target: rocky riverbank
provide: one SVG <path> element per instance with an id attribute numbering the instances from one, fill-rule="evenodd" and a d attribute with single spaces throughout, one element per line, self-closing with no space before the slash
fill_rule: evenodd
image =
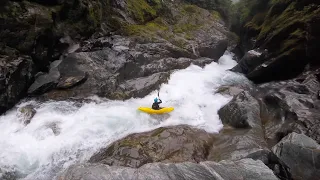
<path id="1" fill-rule="evenodd" d="M 131 0 L 126 1 L 118 0 L 113 2 L 109 1 L 90 1 L 84 0 L 39 2 L 41 1 L 5 1 L 1 7 L 0 19 L 1 27 L 1 59 L 0 68 L 1 85 L 0 113 L 4 112 L 24 97 L 42 95 L 46 99 L 82 98 L 92 95 L 114 99 L 126 99 L 132 97 L 143 97 L 166 81 L 171 71 L 185 68 L 192 63 L 204 66 L 203 65 L 219 59 L 227 48 L 236 44 L 236 36 L 229 32 L 225 25 L 218 11 L 206 10 L 185 1 L 148 1 L 142 0 L 137 3 Z"/>
<path id="2" fill-rule="evenodd" d="M 319 94 L 320 82 L 319 77 L 317 45 L 319 34 L 316 30 L 318 26 L 319 4 L 315 1 L 296 1 L 292 1 L 262 2 L 246 1 L 240 1 L 239 6 L 248 3 L 246 8 L 253 12 L 241 20 L 239 34 L 242 40 L 235 51 L 240 53 L 239 64 L 231 70 L 244 74 L 252 81 L 260 84 L 255 87 L 231 86 L 222 87 L 215 92 L 235 96 L 227 105 L 220 109 L 219 115 L 224 125 L 223 130 L 218 134 L 209 134 L 192 127 L 184 126 L 161 128 L 146 133 L 131 135 L 108 146 L 92 157 L 89 164 L 80 165 L 72 167 L 61 176 L 63 180 L 71 177 L 84 175 L 81 170 L 85 171 L 90 175 L 94 169 L 102 173 L 108 168 L 112 172 L 116 172 L 111 168 L 118 166 L 132 167 L 119 171 L 119 176 L 124 177 L 127 172 L 134 171 L 130 168 L 142 168 L 147 173 L 154 177 L 162 173 L 156 174 L 150 169 L 164 166 L 154 162 L 171 163 L 180 163 L 186 161 L 197 163 L 202 166 L 205 161 L 226 162 L 236 163 L 247 158 L 256 163 L 264 163 L 259 165 L 259 169 L 267 167 L 278 177 L 267 177 L 271 179 L 318 179 L 320 175 L 319 156 L 317 152 L 319 148 Z M 192 174 L 198 178 L 205 172 L 200 169 Z M 218 178 L 228 178 L 218 172 Z M 190 167 L 186 163 L 180 165 Z M 105 177 L 113 177 L 109 174 Z M 207 177 L 212 177 L 208 173 Z"/>
<path id="3" fill-rule="evenodd" d="M 142 133 L 131 134 L 100 149 L 85 163 L 74 164 L 56 176 L 60 180 L 77 179 L 110 179 L 114 178 L 159 179 L 273 179 L 317 180 L 320 176 L 320 118 L 319 109 L 320 72 L 319 63 L 319 2 L 314 0 L 264 1 L 241 1 L 235 5 L 232 18 L 228 19 L 230 6 L 223 3 L 211 4 L 206 1 L 150 1 L 140 0 L 90 1 L 86 0 L 64 1 L 6 1 L 1 2 L 0 13 L 0 36 L 3 40 L 0 44 L 0 113 L 4 113 L 24 97 L 35 97 L 42 100 L 50 100 L 83 99 L 94 94 L 109 99 L 125 100 L 134 97 L 144 97 L 167 81 L 170 74 L 177 69 L 184 69 L 192 63 L 201 66 L 218 60 L 227 49 L 237 53 L 238 65 L 229 70 L 243 74 L 256 84 L 252 86 L 241 84 L 233 84 L 215 89 L 216 94 L 233 96 L 232 100 L 217 112 L 224 126 L 220 133 L 214 134 L 188 125 L 169 126 Z M 18 109 L 23 117 L 24 126 L 28 125 L 36 113 L 32 106 Z M 19 176 L 9 172 L 2 174 L 5 179 L 14 179 Z M 229 32 L 228 25 L 241 37 L 238 46 L 236 36 Z"/>

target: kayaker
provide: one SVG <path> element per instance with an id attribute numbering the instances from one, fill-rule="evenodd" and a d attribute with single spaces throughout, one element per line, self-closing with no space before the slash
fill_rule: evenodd
<path id="1" fill-rule="evenodd" d="M 157 110 L 161 109 L 159 105 L 160 104 L 162 103 L 161 99 L 158 99 L 157 96 L 154 100 L 154 103 L 152 105 L 152 109 Z M 158 102 L 158 100 L 159 100 L 159 101 Z"/>

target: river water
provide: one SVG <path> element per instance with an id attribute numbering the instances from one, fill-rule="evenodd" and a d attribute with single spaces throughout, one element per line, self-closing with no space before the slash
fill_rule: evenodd
<path id="1" fill-rule="evenodd" d="M 168 84 L 163 84 L 160 89 L 160 97 L 163 101 L 162 106 L 172 106 L 176 109 L 169 114 L 156 116 L 137 111 L 138 106 L 151 106 L 153 100 L 157 95 L 157 91 L 152 92 L 147 96 L 143 98 L 134 98 L 124 101 L 112 101 L 95 97 L 90 97 L 90 101 L 85 103 L 62 101 L 39 102 L 33 101 L 22 102 L 2 116 L 0 116 L 0 170 L 14 172 L 23 179 L 51 179 L 56 176 L 58 172 L 66 168 L 73 163 L 82 162 L 86 161 L 90 156 L 101 148 L 123 137 L 132 133 L 147 131 L 163 126 L 186 124 L 200 128 L 213 133 L 218 133 L 223 126 L 217 113 L 220 108 L 231 100 L 231 97 L 214 93 L 220 85 L 249 83 L 247 79 L 240 75 L 226 70 L 231 68 L 237 64 L 228 53 L 220 58 L 219 62 L 214 62 L 208 65 L 203 68 L 193 65 L 183 70 L 177 70 L 171 76 Z M 17 109 L 29 104 L 33 105 L 37 111 L 30 124 L 26 126 L 22 123 Z"/>

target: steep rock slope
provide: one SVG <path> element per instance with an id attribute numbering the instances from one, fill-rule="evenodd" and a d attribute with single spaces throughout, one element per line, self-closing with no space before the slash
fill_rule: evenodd
<path id="1" fill-rule="evenodd" d="M 259 51 L 267 50 L 263 59 L 255 64 L 250 71 L 245 73 L 249 79 L 257 83 L 261 83 L 276 80 L 284 80 L 293 78 L 300 74 L 309 63 L 312 66 L 318 66 L 319 53 L 319 31 L 320 9 L 319 2 L 314 0 L 302 1 L 291 0 L 287 1 L 270 1 L 266 0 L 257 2 L 248 0 L 240 1 L 240 5 L 248 6 L 240 11 L 239 20 L 234 22 L 240 22 L 240 31 L 238 31 L 240 35 L 242 43 L 238 46 L 241 50 L 243 55 L 248 50 L 255 49 Z M 239 65 L 248 63 L 246 58 L 241 60 Z M 238 67 L 235 71 L 240 72 Z"/>
<path id="2" fill-rule="evenodd" d="M 11 99 L 0 101 L 2 113 L 27 95 L 36 96 L 49 92 L 45 97 L 55 99 L 76 98 L 93 95 L 97 95 L 114 99 L 125 99 L 133 96 L 141 97 L 158 87 L 160 83 L 165 81 L 172 70 L 184 68 L 191 63 L 202 65 L 218 59 L 228 47 L 235 44 L 236 39 L 226 28 L 220 14 L 216 11 L 203 9 L 186 1 L 160 1 L 156 0 L 148 1 L 142 0 L 138 2 L 131 0 L 98 0 L 92 1 L 84 0 L 66 1 L 62 0 L 45 2 L 36 0 L 24 1 L 2 1 L 0 16 L 0 39 L 0 53 L 5 57 L 14 54 L 16 58 L 22 58 L 26 55 L 32 60 L 33 68 L 28 68 L 28 82 L 21 88 L 15 88 L 13 93 L 9 93 L 9 88 L 3 88 L 4 94 L 2 99 Z M 10 66 L 10 61 L 3 57 L 2 67 Z M 5 81 L 9 81 L 8 76 L 1 72 L 1 77 L 5 77 Z M 20 94 L 13 98 L 9 94 Z M 20 79 L 14 79 L 13 83 L 17 83 Z"/>

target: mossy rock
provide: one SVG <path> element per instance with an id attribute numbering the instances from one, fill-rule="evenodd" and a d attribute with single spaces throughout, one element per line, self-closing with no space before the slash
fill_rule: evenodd
<path id="1" fill-rule="evenodd" d="M 144 23 L 156 18 L 158 15 L 159 17 L 159 11 L 161 10 L 162 6 L 162 1 L 160 0 L 153 0 L 149 1 L 143 0 L 128 0 L 127 3 L 127 9 L 134 19 L 140 23 Z"/>

